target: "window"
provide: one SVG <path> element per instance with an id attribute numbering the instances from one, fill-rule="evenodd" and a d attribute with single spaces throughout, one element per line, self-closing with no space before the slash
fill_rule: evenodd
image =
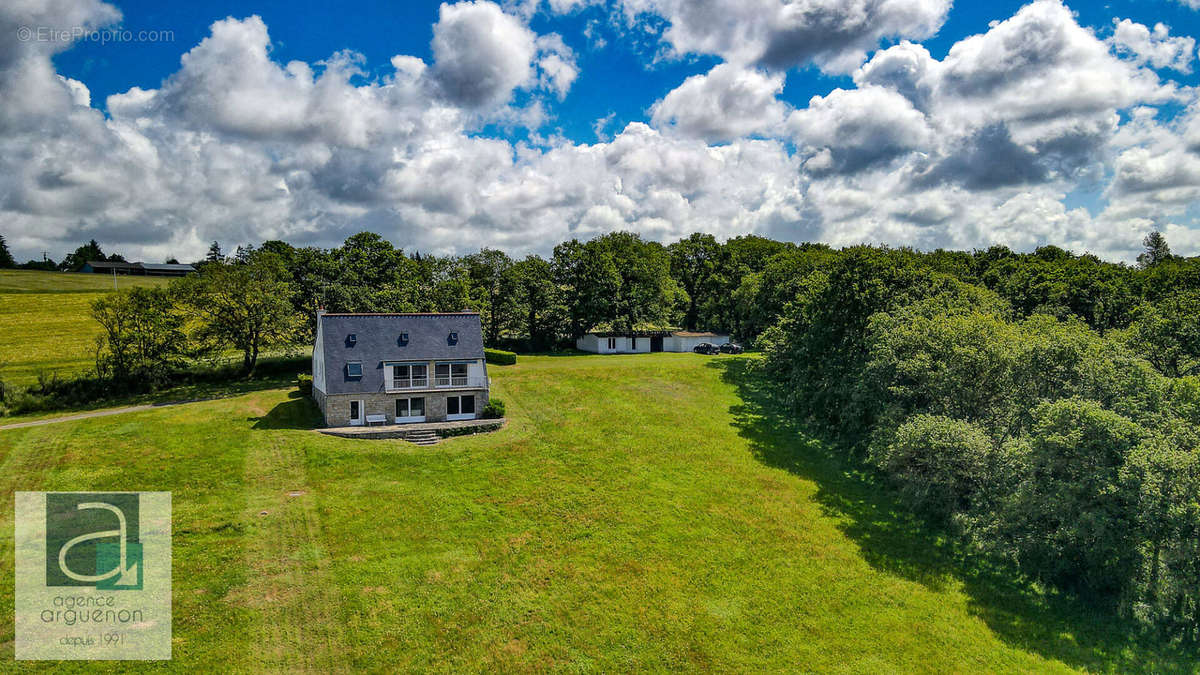
<path id="1" fill-rule="evenodd" d="M 473 417 L 475 412 L 475 399 L 474 395 L 465 395 L 461 396 L 451 396 L 447 398 L 447 419 L 457 417 Z"/>
<path id="2" fill-rule="evenodd" d="M 357 337 L 356 334 L 349 334 L 346 339 L 346 343 L 351 346 L 355 345 L 357 341 Z"/>
<path id="3" fill-rule="evenodd" d="M 611 337 L 607 339 L 608 349 L 612 350 L 616 350 L 616 338 Z"/>
<path id="4" fill-rule="evenodd" d="M 428 386 L 427 371 L 427 364 L 394 364 L 392 367 L 392 381 L 391 385 L 393 389 L 420 388 Z"/>
<path id="5" fill-rule="evenodd" d="M 404 398 L 396 400 L 396 411 L 395 415 L 396 419 L 409 418 L 417 418 L 424 417 L 424 397 L 416 397 L 414 398 Z"/>
<path id="6" fill-rule="evenodd" d="M 404 346 L 408 344 L 409 340 L 409 333 L 405 332 L 399 335 L 398 339 L 398 343 L 400 346 Z"/>
<path id="7" fill-rule="evenodd" d="M 636 337 L 632 337 L 630 338 L 631 342 L 631 349 L 632 351 L 636 351 L 637 347 L 637 339 Z"/>
<path id="8" fill-rule="evenodd" d="M 458 332 L 450 332 L 448 338 L 448 342 L 451 346 L 457 344 L 458 340 Z"/>
<path id="9" fill-rule="evenodd" d="M 439 363 L 435 365 L 435 384 L 438 386 L 466 386 L 468 382 L 467 371 L 468 373 L 468 367 L 466 363 Z"/>
<path id="10" fill-rule="evenodd" d="M 360 401 L 356 400 L 352 400 L 350 403 L 350 417 L 351 421 L 360 419 L 361 416 Z"/>
<path id="11" fill-rule="evenodd" d="M 362 377 L 363 373 L 362 364 L 361 362 L 350 362 L 346 364 L 346 375 L 353 378 Z"/>

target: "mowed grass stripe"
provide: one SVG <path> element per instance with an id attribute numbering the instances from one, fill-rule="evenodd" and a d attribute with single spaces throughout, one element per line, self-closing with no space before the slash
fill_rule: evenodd
<path id="1" fill-rule="evenodd" d="M 330 559 L 325 548 L 317 501 L 308 482 L 301 448 L 272 433 L 250 447 L 246 457 L 245 474 L 249 497 L 244 518 L 249 522 L 244 562 L 248 573 L 246 584 L 232 593 L 230 599 L 253 610 L 256 616 L 249 638 L 256 647 L 251 660 L 256 669 L 293 672 L 333 672 L 344 668 L 347 651 L 342 636 L 340 592 L 330 573 Z M 267 412 L 261 404 L 273 402 L 274 395 L 249 397 L 246 402 L 250 414 L 260 416 L 259 425 L 269 428 L 276 423 L 312 423 L 304 408 L 290 410 L 283 420 L 266 420 Z"/>

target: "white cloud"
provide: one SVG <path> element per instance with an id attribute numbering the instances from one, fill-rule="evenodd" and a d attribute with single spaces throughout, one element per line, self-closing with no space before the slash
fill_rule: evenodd
<path id="1" fill-rule="evenodd" d="M 670 23 L 662 37 L 677 54 L 715 54 L 731 62 L 783 70 L 813 62 L 828 72 L 849 73 L 866 59 L 866 54 L 886 38 L 922 39 L 934 35 L 945 19 L 951 3 L 947 0 L 623 0 L 624 11 L 631 21 L 641 14 L 658 15 Z"/>
<path id="2" fill-rule="evenodd" d="M 553 33 L 537 37 L 536 44 L 538 49 L 537 64 L 539 72 L 539 86 L 554 93 L 560 101 L 565 97 L 579 73 L 574 53 L 563 41 L 560 35 Z"/>
<path id="3" fill-rule="evenodd" d="M 723 237 L 754 232 L 788 239 L 968 247 L 1002 243 L 1025 249 L 1047 242 L 1127 258 L 1148 226 L 1165 228 L 1176 250 L 1192 252 L 1200 237 L 1187 235 L 1188 209 L 1200 196 L 1200 109 L 1193 90 L 1168 83 L 1144 65 L 1181 62 L 1162 48 L 1178 38 L 1148 29 L 1150 50 L 1100 40 L 1056 0 L 1039 0 L 982 34 L 961 40 L 939 61 L 920 45 L 905 40 L 879 52 L 854 72 L 853 81 L 794 110 L 779 100 L 785 74 L 762 66 L 786 24 L 810 29 L 818 19 L 853 28 L 855 11 L 905 30 L 863 29 L 841 43 L 806 42 L 784 62 L 811 60 L 835 71 L 855 67 L 882 35 L 909 34 L 940 24 L 944 3 L 832 2 L 679 5 L 639 0 L 671 23 L 663 39 L 679 51 L 715 53 L 731 59 L 681 83 L 651 108 L 650 120 L 612 128 L 613 114 L 596 120 L 596 143 L 573 143 L 542 129 L 580 75 L 574 52 L 557 34 L 536 35 L 521 17 L 485 1 L 444 6 L 434 33 L 432 64 L 403 53 L 391 59 L 392 70 L 368 69 L 359 54 L 341 51 L 318 63 L 275 61 L 266 24 L 258 17 L 219 20 L 161 85 L 108 97 L 108 118 L 91 107 L 87 85 L 56 74 L 50 56 L 68 45 L 0 42 L 0 221 L 18 252 L 49 251 L 58 256 L 90 236 L 135 258 L 198 257 L 213 238 L 230 246 L 275 238 L 329 247 L 359 229 L 374 229 L 404 247 L 436 252 L 467 251 L 486 245 L 543 253 L 561 239 L 629 228 L 666 240 L 701 230 Z M 53 10 L 75 22 L 103 25 L 120 17 L 114 8 L 86 0 L 59 0 Z M 1065 195 L 1081 186 L 1102 196 L 1095 214 L 1063 205 Z M 0 7 L 0 22 L 14 25 L 51 18 L 11 4 Z M 486 125 L 527 128 L 529 141 L 515 142 L 478 133 Z M 729 36 L 703 26 L 698 16 L 719 11 Z M 1174 120 L 1154 107 L 1170 100 L 1191 104 Z"/>
<path id="4" fill-rule="evenodd" d="M 468 107 L 486 107 L 506 103 L 514 89 L 527 83 L 534 75 L 531 64 L 536 52 L 536 35 L 515 17 L 504 13 L 498 5 L 484 1 L 441 5 L 438 22 L 434 26 L 432 49 L 434 56 L 433 74 L 448 99 Z"/>
<path id="5" fill-rule="evenodd" d="M 929 149 L 933 136 L 923 113 L 915 109 L 907 99 L 892 90 L 870 85 L 851 91 L 836 89 L 825 97 L 814 97 L 807 108 L 793 112 L 788 119 L 787 126 L 804 152 L 812 154 L 816 160 L 808 163 L 809 170 L 819 173 L 831 170 L 846 173 L 854 173 L 870 168 L 875 168 L 907 153 L 923 149 Z"/>
<path id="6" fill-rule="evenodd" d="M 1190 73 L 1196 45 L 1195 39 L 1184 36 L 1171 37 L 1169 28 L 1161 23 L 1156 24 L 1152 30 L 1144 25 L 1125 19 L 1114 19 L 1115 31 L 1108 41 L 1119 53 L 1131 55 L 1135 63 L 1141 64 L 1148 63 L 1154 67 L 1172 69 L 1184 73 Z"/>
<path id="7" fill-rule="evenodd" d="M 747 136 L 777 133 L 786 113 L 786 106 L 775 98 L 783 90 L 784 78 L 781 74 L 772 75 L 753 69 L 746 69 L 730 64 L 719 64 L 706 74 L 689 77 L 679 86 L 653 105 L 651 111 L 653 125 L 661 129 L 667 129 L 685 136 L 719 142 Z"/>

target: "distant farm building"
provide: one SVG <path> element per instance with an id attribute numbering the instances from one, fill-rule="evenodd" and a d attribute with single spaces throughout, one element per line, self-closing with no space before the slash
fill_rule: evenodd
<path id="1" fill-rule="evenodd" d="M 161 264 L 118 261 L 114 262 L 104 261 L 88 261 L 79 271 L 86 273 L 92 273 L 153 276 L 185 276 L 195 271 L 194 267 L 189 264 L 177 264 L 173 263 Z"/>
<path id="2" fill-rule="evenodd" d="M 691 352 L 700 343 L 707 342 L 718 346 L 730 342 L 730 336 L 711 332 L 681 331 L 627 331 L 625 332 L 601 332 L 589 333 L 577 339 L 576 346 L 579 350 L 603 354 L 620 354 L 666 352 Z"/>

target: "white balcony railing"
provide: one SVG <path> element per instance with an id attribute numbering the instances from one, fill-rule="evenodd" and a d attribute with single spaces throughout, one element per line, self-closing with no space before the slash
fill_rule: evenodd
<path id="1" fill-rule="evenodd" d="M 428 378 L 423 377 L 419 378 L 393 378 L 391 389 L 423 389 L 428 388 Z"/>
<path id="2" fill-rule="evenodd" d="M 480 377 L 456 376 L 434 376 L 434 386 L 438 388 L 445 388 L 449 387 L 458 388 L 482 388 L 487 386 L 487 382 L 486 378 Z"/>
<path id="3" fill-rule="evenodd" d="M 487 378 L 483 377 L 457 376 L 435 376 L 431 378 L 393 378 L 390 384 L 389 390 L 410 390 L 440 388 L 487 388 Z"/>

